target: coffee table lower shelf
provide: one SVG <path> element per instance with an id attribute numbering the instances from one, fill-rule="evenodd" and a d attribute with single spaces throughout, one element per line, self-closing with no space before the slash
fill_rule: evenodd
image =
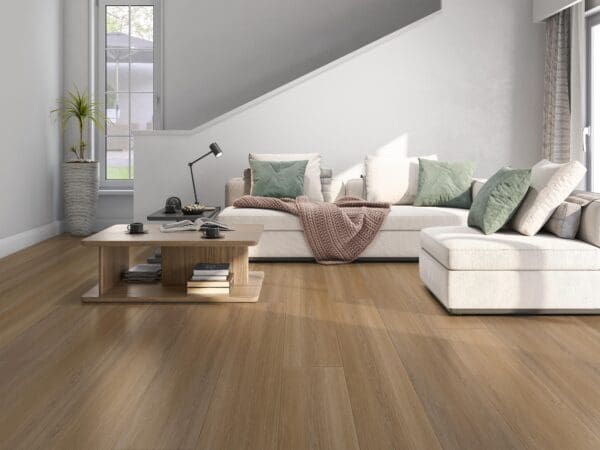
<path id="1" fill-rule="evenodd" d="M 144 284 L 138 284 L 121 282 L 100 295 L 98 284 L 82 296 L 82 301 L 88 303 L 214 303 L 234 303 L 257 302 L 259 298 L 265 272 L 249 272 L 248 285 L 233 286 L 229 295 L 208 295 L 186 294 L 186 286 L 164 286 L 160 283 Z"/>

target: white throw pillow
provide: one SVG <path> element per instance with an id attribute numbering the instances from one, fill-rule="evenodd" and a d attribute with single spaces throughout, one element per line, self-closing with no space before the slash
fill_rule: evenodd
<path id="1" fill-rule="evenodd" d="M 574 161 L 563 164 L 552 163 L 547 160 L 543 160 L 532 167 L 531 178 L 531 187 L 522 204 L 516 214 L 512 224 L 513 228 L 522 234 L 531 236 L 539 232 L 558 206 L 572 193 L 586 173 L 586 169 L 581 163 Z"/>
<path id="2" fill-rule="evenodd" d="M 324 201 L 322 190 L 320 175 L 321 173 L 321 156 L 317 153 L 295 154 L 269 154 L 249 153 L 249 160 L 253 159 L 260 161 L 295 161 L 308 160 L 308 163 L 306 167 L 304 185 L 304 194 L 314 201 Z"/>
<path id="3" fill-rule="evenodd" d="M 392 204 L 413 204 L 417 194 L 418 189 L 419 167 L 418 157 L 378 156 L 368 155 L 365 160 L 366 184 L 366 193 L 368 201 L 379 202 L 386 202 Z M 437 160 L 437 155 L 423 156 L 424 159 Z"/>

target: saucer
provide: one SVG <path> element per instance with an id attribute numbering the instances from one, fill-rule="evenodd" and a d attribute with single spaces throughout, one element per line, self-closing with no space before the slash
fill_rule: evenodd
<path id="1" fill-rule="evenodd" d="M 225 237 L 224 235 L 218 235 L 220 236 L 212 237 L 202 236 L 203 239 L 221 239 Z"/>
<path id="2" fill-rule="evenodd" d="M 142 232 L 134 232 L 126 231 L 125 234 L 132 235 L 138 235 L 145 234 L 149 233 L 149 230 L 145 230 Z"/>

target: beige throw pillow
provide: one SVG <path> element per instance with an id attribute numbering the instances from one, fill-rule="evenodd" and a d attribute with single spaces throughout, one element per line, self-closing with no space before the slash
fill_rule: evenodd
<path id="1" fill-rule="evenodd" d="M 366 193 L 368 201 L 379 202 L 386 202 L 392 204 L 413 204 L 417 195 L 419 174 L 419 164 L 418 157 L 413 157 L 409 158 L 394 156 L 376 156 L 370 155 L 365 159 L 366 185 Z M 437 160 L 437 155 L 421 157 L 424 159 Z"/>
<path id="2" fill-rule="evenodd" d="M 564 164 L 557 164 L 543 159 L 532 168 L 531 186 L 528 193 L 514 218 L 512 225 L 515 230 L 525 235 L 534 235 L 539 232 L 558 206 L 570 195 L 585 175 L 586 169 L 581 163 L 574 161 Z"/>
<path id="3" fill-rule="evenodd" d="M 304 195 L 308 196 L 311 200 L 318 201 L 324 201 L 320 177 L 321 173 L 321 156 L 317 153 L 293 154 L 269 154 L 249 153 L 249 160 L 268 161 L 295 161 L 308 160 L 308 163 L 306 167 L 304 183 Z"/>

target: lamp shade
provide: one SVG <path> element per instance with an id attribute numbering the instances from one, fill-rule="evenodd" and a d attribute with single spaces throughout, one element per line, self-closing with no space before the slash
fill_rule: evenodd
<path id="1" fill-rule="evenodd" d="M 209 149 L 210 147 L 210 149 L 214 155 L 214 156 L 218 158 L 218 157 L 222 156 L 223 153 L 219 146 L 215 141 L 214 143 L 210 144 Z"/>

